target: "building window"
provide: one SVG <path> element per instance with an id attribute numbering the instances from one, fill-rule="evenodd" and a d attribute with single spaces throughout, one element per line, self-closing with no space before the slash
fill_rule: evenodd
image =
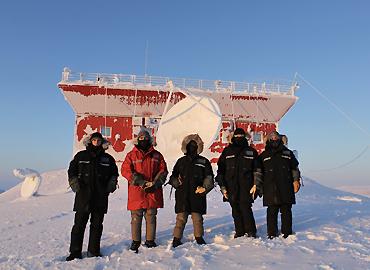
<path id="1" fill-rule="evenodd" d="M 111 136 L 111 127 L 101 126 L 101 134 L 104 136 L 102 137 L 110 138 Z"/>
<path id="2" fill-rule="evenodd" d="M 253 144 L 258 144 L 263 143 L 263 139 L 262 132 L 253 132 L 252 135 Z"/>

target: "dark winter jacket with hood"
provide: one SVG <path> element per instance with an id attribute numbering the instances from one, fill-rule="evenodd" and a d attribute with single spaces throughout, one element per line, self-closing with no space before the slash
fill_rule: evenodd
<path id="1" fill-rule="evenodd" d="M 298 167 L 299 163 L 291 150 L 290 150 L 280 141 L 278 146 L 273 147 L 268 140 L 264 151 L 258 156 L 258 164 L 262 171 L 263 191 L 263 206 L 270 206 L 288 204 L 296 204 L 293 184 L 293 180 L 299 180 L 300 174 Z"/>
<path id="2" fill-rule="evenodd" d="M 218 167 L 216 181 L 221 188 L 223 186 L 227 188 L 228 200 L 231 203 L 237 202 L 244 203 L 251 203 L 254 201 L 250 193 L 250 190 L 254 183 L 253 175 L 256 168 L 256 159 L 258 155 L 257 151 L 253 148 L 249 146 L 246 138 L 241 139 L 240 143 L 237 143 L 233 137 L 231 142 L 223 151 L 218 161 Z"/>
<path id="3" fill-rule="evenodd" d="M 77 178 L 80 187 L 80 191 L 76 192 L 73 211 L 93 212 L 98 211 L 96 212 L 106 213 L 108 208 L 108 198 L 109 192 L 107 189 L 108 182 L 113 178 L 117 179 L 118 175 L 118 169 L 116 165 L 115 160 L 112 156 L 105 152 L 109 145 L 107 141 L 103 139 L 102 145 L 96 147 L 91 144 L 91 137 L 87 137 L 84 141 L 84 145 L 86 146 L 86 150 L 78 152 L 70 163 L 68 171 L 68 175 L 69 179 Z"/>
<path id="4" fill-rule="evenodd" d="M 174 167 L 169 183 L 176 188 L 175 197 L 176 201 L 175 206 L 175 213 L 189 212 L 188 213 L 194 212 L 202 214 L 206 214 L 207 205 L 206 200 L 206 195 L 214 186 L 213 173 L 211 165 L 208 159 L 200 155 L 199 155 L 203 150 L 203 142 L 198 134 L 192 134 L 184 137 L 182 144 L 182 151 L 185 155 L 178 159 Z M 196 152 L 193 154 L 188 153 L 189 151 L 188 145 L 191 141 L 195 142 L 197 146 Z M 202 194 L 195 193 L 197 187 L 204 187 L 206 191 Z"/>

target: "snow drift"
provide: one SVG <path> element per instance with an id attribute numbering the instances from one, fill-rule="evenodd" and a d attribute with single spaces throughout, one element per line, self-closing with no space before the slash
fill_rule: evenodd
<path id="1" fill-rule="evenodd" d="M 211 191 L 208 198 L 208 213 L 205 217 L 205 239 L 208 244 L 204 246 L 197 246 L 193 240 L 191 219 L 188 223 L 184 233 L 184 245 L 175 249 L 171 248 L 172 232 L 175 222 L 174 199 L 169 200 L 169 188 L 165 188 L 165 209 L 159 209 L 157 235 L 158 247 L 153 249 L 140 247 L 138 255 L 127 250 L 130 243 L 130 214 L 126 209 L 127 183 L 120 179 L 120 189 L 110 196 L 109 211 L 105 219 L 102 241 L 103 258 L 86 258 L 69 262 L 63 261 L 68 253 L 70 234 L 74 216 L 72 209 L 74 195 L 68 188 L 66 169 L 41 174 L 43 179 L 37 195 L 26 200 L 19 197 L 20 184 L 0 195 L 0 214 L 2 218 L 0 225 L 0 269 L 213 269 L 370 269 L 370 198 L 328 188 L 308 179 L 304 181 L 305 185 L 297 196 L 297 205 L 293 207 L 293 228 L 296 234 L 285 239 L 281 238 L 267 240 L 266 235 L 265 207 L 264 209 L 259 198 L 253 206 L 259 238 L 255 239 L 243 238 L 233 239 L 233 222 L 229 205 L 223 202 L 218 190 Z M 84 250 L 86 250 L 87 237 L 85 237 Z M 89 235 L 87 226 L 85 236 Z"/>

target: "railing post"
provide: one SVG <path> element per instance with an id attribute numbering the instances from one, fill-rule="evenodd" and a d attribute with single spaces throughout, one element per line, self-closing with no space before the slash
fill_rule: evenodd
<path id="1" fill-rule="evenodd" d="M 62 78 L 63 81 L 67 81 L 69 80 L 69 76 L 70 72 L 71 72 L 69 68 L 65 67 L 64 67 L 63 71 Z"/>

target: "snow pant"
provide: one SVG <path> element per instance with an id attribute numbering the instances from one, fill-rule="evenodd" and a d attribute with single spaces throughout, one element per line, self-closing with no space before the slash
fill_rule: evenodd
<path id="1" fill-rule="evenodd" d="M 179 239 L 183 238 L 183 232 L 185 228 L 189 214 L 191 214 L 192 222 L 193 220 L 194 236 L 197 237 L 202 237 L 204 234 L 203 221 L 203 217 L 200 213 L 192 212 L 190 213 L 186 212 L 181 212 L 183 213 L 178 213 L 176 217 L 176 224 L 173 232 L 173 236 Z"/>
<path id="2" fill-rule="evenodd" d="M 131 226 L 132 240 L 135 241 L 141 241 L 141 236 L 142 220 L 144 216 L 146 223 L 146 240 L 153 241 L 155 240 L 156 232 L 156 221 L 157 209 L 155 208 L 149 208 L 151 209 L 146 209 L 132 210 L 131 213 Z"/>
<path id="3" fill-rule="evenodd" d="M 246 233 L 252 234 L 256 234 L 256 226 L 254 217 L 252 209 L 252 204 L 250 203 L 230 202 L 230 204 L 232 208 L 232 215 L 234 222 L 235 228 L 235 232 L 236 236 L 242 236 Z"/>
<path id="4" fill-rule="evenodd" d="M 90 216 L 91 214 L 90 221 L 90 230 L 88 247 L 88 251 L 94 254 L 100 254 L 100 242 L 102 234 L 103 228 L 104 213 L 96 212 L 83 212 L 77 211 L 75 214 L 74 224 L 72 228 L 71 234 L 70 253 L 73 254 L 79 254 L 82 252 L 82 248 L 85 229 Z"/>
<path id="5" fill-rule="evenodd" d="M 292 234 L 292 205 L 290 204 L 283 204 L 285 205 L 280 205 L 268 206 L 267 211 L 267 232 L 269 236 L 274 236 L 274 237 L 278 235 L 278 213 L 280 209 L 281 217 L 281 233 L 285 235 L 289 235 Z"/>

